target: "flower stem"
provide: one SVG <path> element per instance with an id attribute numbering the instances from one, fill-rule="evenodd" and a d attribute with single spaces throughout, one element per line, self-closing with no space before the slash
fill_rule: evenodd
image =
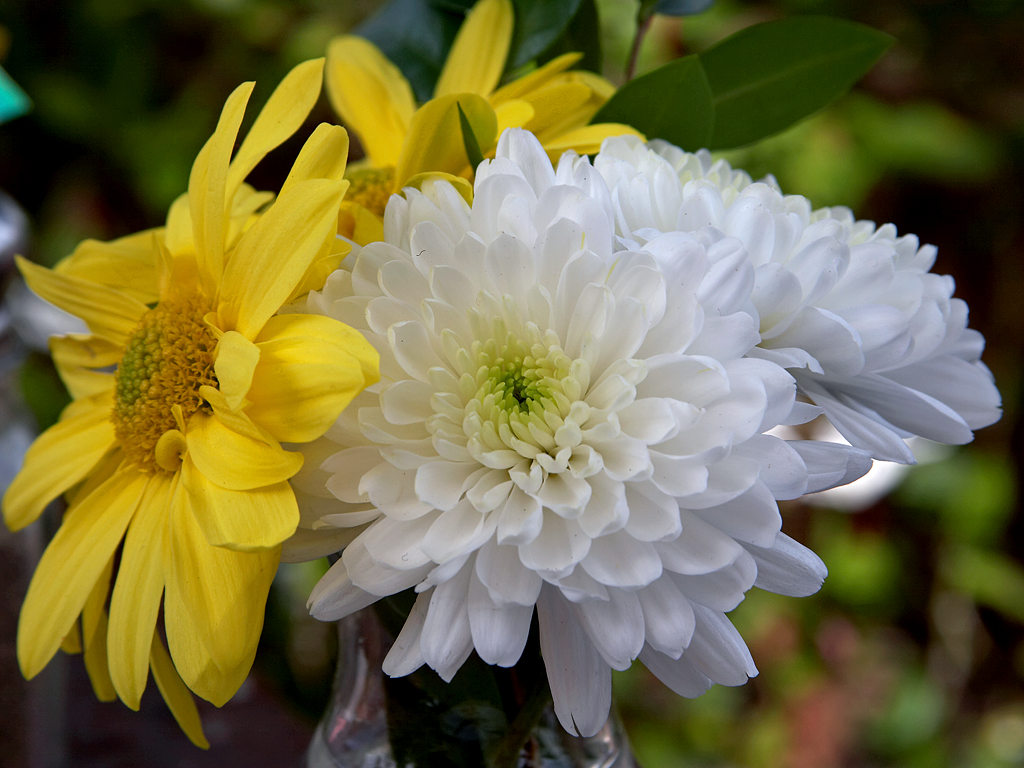
<path id="1" fill-rule="evenodd" d="M 534 676 L 532 686 L 524 695 L 520 681 L 514 668 L 509 675 L 519 706 L 517 715 L 509 724 L 507 731 L 488 756 L 487 763 L 488 768 L 519 768 L 519 760 L 524 748 L 528 743 L 546 708 L 551 703 L 551 693 L 544 675 Z M 525 764 L 526 768 L 539 766 L 538 755 L 532 753 Z"/>

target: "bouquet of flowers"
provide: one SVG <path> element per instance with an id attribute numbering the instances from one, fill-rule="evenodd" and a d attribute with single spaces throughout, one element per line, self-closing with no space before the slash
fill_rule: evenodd
<path id="1" fill-rule="evenodd" d="M 779 131 L 843 94 L 889 45 L 888 36 L 850 22 L 803 16 L 759 25 L 616 87 L 593 70 L 592 50 L 568 53 L 594 4 L 480 0 L 455 21 L 425 4 L 415 12 L 446 19 L 447 55 L 416 69 L 425 42 L 385 15 L 288 73 L 238 142 L 252 83 L 233 91 L 163 226 L 108 242 L 86 241 L 53 269 L 17 262 L 32 291 L 84 320 L 88 332 L 53 338 L 52 357 L 73 399 L 57 423 L 37 439 L 2 501 L 6 525 L 22 529 L 59 496 L 67 500 L 62 523 L 35 570 L 18 625 L 18 659 L 27 678 L 36 675 L 60 649 L 81 653 L 97 695 L 137 708 L 150 673 L 183 731 L 199 747 L 207 744 L 192 695 L 221 706 L 237 692 L 253 665 L 270 584 L 281 561 L 332 557 L 333 564 L 308 598 L 311 615 L 333 622 L 373 605 L 394 635 L 381 669 L 395 679 L 429 666 L 431 696 L 466 703 L 467 686 L 446 686 L 465 665 L 475 678 L 499 671 L 496 716 L 479 758 L 492 765 L 540 764 L 546 746 L 527 746 L 548 702 L 564 734 L 584 741 L 604 729 L 611 709 L 611 672 L 640 662 L 675 693 L 692 698 L 716 684 L 741 686 L 758 669 L 728 615 L 752 586 L 789 596 L 812 595 L 825 579 L 826 566 L 815 553 L 784 533 L 778 502 L 854 481 L 877 460 L 913 463 L 908 436 L 959 445 L 1000 416 L 1000 398 L 951 277 L 932 273 L 936 250 L 910 236 L 782 191 L 772 177 L 758 181 L 711 154 Z M 306 136 L 278 190 L 258 190 L 245 181 L 263 157 L 297 133 Z M 640 29 L 654 13 L 691 13 L 707 3 L 641 2 Z M 342 124 L 303 125 L 324 89 Z M 393 727 L 390 752 L 399 765 L 428 763 Z M 844 439 L 829 443 L 800 430 L 814 419 L 827 421 Z M 350 162 L 350 132 L 363 152 Z"/>

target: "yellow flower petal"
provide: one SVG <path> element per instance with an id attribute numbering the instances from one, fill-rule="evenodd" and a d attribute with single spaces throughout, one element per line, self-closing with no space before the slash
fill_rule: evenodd
<path id="1" fill-rule="evenodd" d="M 64 638 L 60 646 L 60 650 L 68 654 L 77 654 L 82 653 L 81 633 L 78 622 L 72 626 L 68 633 Z"/>
<path id="2" fill-rule="evenodd" d="M 338 234 L 351 240 L 357 244 L 363 245 L 384 239 L 382 219 L 363 206 L 344 200 L 339 213 Z"/>
<path id="3" fill-rule="evenodd" d="M 459 113 L 460 105 L 468 120 L 480 148 L 492 146 L 496 138 L 497 119 L 493 110 L 482 97 L 469 93 L 443 96 L 433 99 L 417 110 L 412 119 L 408 137 L 396 170 L 396 180 L 400 188 L 410 178 L 420 173 L 434 171 L 446 172 L 460 175 L 469 168 L 469 160 L 466 153 Z"/>
<path id="4" fill-rule="evenodd" d="M 175 665 L 185 683 L 195 692 L 218 706 L 223 705 L 245 680 L 252 663 L 262 628 L 267 594 L 279 561 L 279 548 L 249 553 L 210 546 L 188 502 L 184 488 L 180 487 L 172 499 L 171 552 L 165 596 L 165 622 L 169 649 Z"/>
<path id="5" fill-rule="evenodd" d="M 325 78 L 328 97 L 345 124 L 357 135 L 366 155 L 374 166 L 395 166 L 398 160 L 415 104 L 410 86 L 398 68 L 393 64 L 370 41 L 354 36 L 342 36 L 333 39 L 329 45 Z"/>
<path id="6" fill-rule="evenodd" d="M 276 441 L 273 436 L 255 424 L 246 413 L 232 409 L 223 394 L 213 387 L 204 386 L 200 388 L 200 395 L 211 407 L 217 419 L 230 430 L 255 440 L 270 444 Z"/>
<path id="7" fill-rule="evenodd" d="M 525 127 L 535 133 L 540 131 L 546 126 L 572 120 L 577 125 L 584 125 L 591 115 L 582 111 L 588 104 L 591 94 L 590 89 L 581 83 L 571 82 L 561 82 L 548 85 L 531 93 L 525 97 L 533 107 L 535 116 Z"/>
<path id="8" fill-rule="evenodd" d="M 225 215 L 228 205 L 226 194 L 230 158 L 245 109 L 254 84 L 250 82 L 237 87 L 226 101 L 214 133 L 199 152 L 193 164 L 189 179 L 188 196 L 195 251 L 200 272 L 211 289 L 219 282 L 224 266 L 225 232 Z"/>
<path id="9" fill-rule="evenodd" d="M 269 317 L 277 312 L 299 283 L 327 240 L 335 236 L 338 212 L 346 187 L 341 181 L 315 179 L 296 184 L 280 197 L 243 236 L 225 269 L 219 298 L 218 311 L 222 330 L 235 330 L 250 339 L 255 337 Z"/>
<path id="10" fill-rule="evenodd" d="M 526 75 L 516 79 L 496 90 L 490 97 L 490 102 L 496 107 L 508 100 L 518 99 L 522 98 L 534 90 L 543 86 L 557 75 L 568 69 L 582 58 L 583 53 L 573 52 L 559 56 Z"/>
<path id="11" fill-rule="evenodd" d="M 238 410 L 249 391 L 253 374 L 260 356 L 260 349 L 245 337 L 234 331 L 227 331 L 219 338 L 215 353 L 216 357 L 214 365 L 219 390 L 224 394 L 226 401 L 233 410 Z"/>
<path id="12" fill-rule="evenodd" d="M 159 294 L 159 279 L 153 241 L 163 233 L 158 228 L 137 233 L 109 242 L 87 240 L 81 243 L 68 258 L 64 259 L 55 267 L 55 271 L 107 286 L 129 295 L 144 304 L 155 302 Z"/>
<path id="13" fill-rule="evenodd" d="M 196 249 L 192 224 L 190 196 L 186 193 L 178 196 L 172 203 L 168 212 L 164 234 L 164 242 L 167 249 L 171 254 L 195 253 Z"/>
<path id="14" fill-rule="evenodd" d="M 17 255 L 16 263 L 28 286 L 41 297 L 83 320 L 94 334 L 121 346 L 125 344 L 141 317 L 147 310 L 147 306 L 134 297 L 120 291 L 72 275 L 60 273 L 35 264 Z"/>
<path id="15" fill-rule="evenodd" d="M 159 690 L 176 721 L 192 743 L 201 748 L 208 749 L 209 743 L 203 732 L 199 715 L 194 700 L 175 669 L 167 652 L 158 636 L 154 634 L 152 641 L 150 667 Z"/>
<path id="16" fill-rule="evenodd" d="M 352 244 L 340 238 L 336 237 L 328 239 L 318 255 L 310 264 L 305 273 L 284 304 L 290 304 L 314 290 L 318 290 L 322 288 L 330 274 L 339 268 L 345 257 L 351 252 Z M 339 209 L 338 226 L 341 227 L 341 214 Z"/>
<path id="17" fill-rule="evenodd" d="M 35 520 L 49 502 L 81 481 L 115 445 L 113 424 L 110 420 L 111 400 L 109 396 L 76 401 L 66 408 L 61 419 L 36 439 L 26 454 L 23 467 L 11 483 L 3 497 L 3 512 L 6 524 L 14 531 L 22 528 Z"/>
<path id="18" fill-rule="evenodd" d="M 498 136 L 509 127 L 524 127 L 536 114 L 534 109 L 529 102 L 519 99 L 514 99 L 503 102 L 495 108 L 498 125 Z"/>
<path id="19" fill-rule="evenodd" d="M 94 693 L 99 701 L 108 702 L 115 700 L 117 696 L 110 677 L 106 644 L 108 627 L 105 613 L 99 623 L 91 641 L 85 645 L 83 652 L 83 660 Z M 104 584 L 104 598 L 108 586 Z"/>
<path id="20" fill-rule="evenodd" d="M 100 575 L 121 541 L 127 526 L 141 501 L 148 477 L 140 472 L 125 469 L 115 474 L 88 496 L 68 511 L 62 525 L 44 553 L 35 571 L 22 609 L 17 638 L 18 656 L 24 676 L 33 678 L 50 660 L 77 617 Z"/>
<path id="21" fill-rule="evenodd" d="M 110 676 L 107 658 L 107 649 L 108 623 L 106 609 L 106 602 L 109 595 L 114 559 L 110 558 L 106 566 L 96 582 L 82 609 L 81 620 L 81 640 L 84 664 L 92 686 L 97 698 L 102 701 L 112 701 L 117 698 Z"/>
<path id="22" fill-rule="evenodd" d="M 322 435 L 357 393 L 379 379 L 377 351 L 356 331 L 329 317 L 319 315 L 287 314 L 273 317 L 266 325 L 257 342 L 261 356 L 253 377 L 248 413 L 254 421 L 279 440 L 285 442 L 308 442 Z"/>
<path id="23" fill-rule="evenodd" d="M 288 479 L 298 471 L 302 464 L 302 454 L 283 450 L 279 445 L 271 445 L 238 433 L 230 429 L 214 416 L 198 414 L 191 419 L 186 437 L 189 451 L 189 457 L 207 480 L 228 490 L 246 490 L 271 485 Z"/>
<path id="24" fill-rule="evenodd" d="M 586 126 L 568 131 L 544 140 L 544 147 L 551 158 L 556 159 L 567 149 L 572 149 L 581 154 L 592 154 L 598 152 L 604 139 L 614 136 L 625 135 L 634 135 L 643 139 L 643 135 L 630 126 L 616 123 L 600 123 Z"/>
<path id="25" fill-rule="evenodd" d="M 206 537 L 209 544 L 241 551 L 267 550 L 278 546 L 294 532 L 299 522 L 299 511 L 293 490 L 287 481 L 257 489 L 245 491 L 226 490 L 208 481 L 188 460 L 182 466 L 182 478 L 195 516 Z"/>
<path id="26" fill-rule="evenodd" d="M 131 709 L 137 710 L 147 681 L 152 641 L 164 587 L 164 565 L 168 549 L 166 537 L 173 475 L 151 475 L 138 511 L 128 528 L 110 604 L 107 644 L 109 650 L 111 679 L 119 697 Z"/>
<path id="27" fill-rule="evenodd" d="M 110 592 L 111 577 L 113 573 L 114 557 L 110 557 L 103 570 L 97 578 L 93 587 L 82 608 L 81 615 L 82 645 L 87 647 L 91 644 L 95 644 L 95 639 L 101 630 L 105 633 L 107 622 L 106 605 Z"/>
<path id="28" fill-rule="evenodd" d="M 311 179 L 328 179 L 341 180 L 344 176 L 349 148 L 348 133 L 342 127 L 321 122 L 309 137 L 300 151 L 281 188 L 282 193 L 290 189 L 294 184 Z"/>
<path id="29" fill-rule="evenodd" d="M 434 95 L 439 96 L 469 92 L 485 96 L 489 95 L 497 85 L 504 69 L 513 31 L 513 12 L 510 0 L 480 0 L 472 8 L 457 34 L 436 85 Z"/>
<path id="30" fill-rule="evenodd" d="M 320 58 L 301 63 L 293 68 L 278 85 L 258 115 L 230 165 L 228 172 L 226 188 L 226 199 L 230 201 L 241 183 L 266 154 L 284 142 L 300 127 L 319 97 L 321 88 L 324 59 Z"/>
<path id="31" fill-rule="evenodd" d="M 453 186 L 468 205 L 472 205 L 473 197 L 473 185 L 465 178 L 446 173 L 436 172 L 426 172 L 415 175 L 406 181 L 405 187 L 420 190 L 437 181 L 443 181 Z"/>
<path id="32" fill-rule="evenodd" d="M 74 399 L 82 399 L 98 395 L 111 389 L 115 385 L 114 376 L 110 371 L 120 360 L 124 350 L 120 346 L 96 336 L 73 334 L 60 337 L 51 337 L 49 344 L 54 363 L 63 382 Z M 108 367 L 108 371 L 94 370 Z"/>

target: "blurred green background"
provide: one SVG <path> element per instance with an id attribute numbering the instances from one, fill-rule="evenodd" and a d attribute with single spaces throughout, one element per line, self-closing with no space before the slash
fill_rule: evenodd
<path id="1" fill-rule="evenodd" d="M 818 552 L 831 571 L 821 594 L 798 600 L 752 591 L 734 615 L 762 673 L 743 688 L 715 688 L 697 701 L 678 699 L 638 666 L 616 678 L 617 699 L 639 761 L 645 766 L 793 766 L 942 766 L 980 768 L 1024 765 L 1024 527 L 1018 486 L 1024 454 L 1020 424 L 1024 283 L 1024 6 L 1011 0 L 776 0 L 765 2 L 718 1 L 709 12 L 683 20 L 658 17 L 645 40 L 639 71 L 686 52 L 699 51 L 744 25 L 784 15 L 813 12 L 859 20 L 893 35 L 898 41 L 853 94 L 781 135 L 728 156 L 756 177 L 772 172 L 786 192 L 805 194 L 817 205 L 850 205 L 863 218 L 889 222 L 940 247 L 936 271 L 955 275 L 958 294 L 971 306 L 971 324 L 989 339 L 985 357 L 1004 396 L 1005 417 L 967 448 L 937 453 L 936 459 L 893 479 L 891 493 L 859 502 L 859 512 L 794 502 L 785 506 L 785 530 Z M 327 39 L 358 24 L 377 4 L 339 0 L 89 0 L 73 3 L 7 0 L 0 7 L 0 63 L 33 100 L 32 113 L 0 126 L 0 188 L 20 203 L 31 219 L 33 258 L 51 265 L 85 237 L 108 239 L 162 223 L 169 202 L 184 189 L 193 157 L 212 129 L 225 96 L 242 80 L 256 79 L 258 104 L 293 63 L 323 53 Z M 252 682 L 222 710 L 203 709 L 213 749 L 199 754 L 178 734 L 158 698 L 147 693 L 141 714 L 92 700 L 76 658 L 57 677 L 24 685 L 25 697 L 48 700 L 61 746 L 37 765 L 132 765 L 129 750 L 160 743 L 163 765 L 295 765 L 325 700 L 333 667 L 331 628 L 304 618 L 304 601 L 320 566 L 284 568 L 273 596 Z M 46 357 L 34 353 L 17 376 L 40 428 L 55 417 L 63 397 Z M 621 78 L 632 33 L 633 1 L 601 0 L 607 75 Z M 3 728 L 0 763 L 41 752 Z M 0 715 L 9 724 L 31 720 L 32 710 L 6 698 Z M 285 170 L 271 158 L 254 177 L 271 185 Z M 0 677 L 12 692 L 13 659 L 3 654 Z M 332 119 L 324 101 L 313 118 Z"/>

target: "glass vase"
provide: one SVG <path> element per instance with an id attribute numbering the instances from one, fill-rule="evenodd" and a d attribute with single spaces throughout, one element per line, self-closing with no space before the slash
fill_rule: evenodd
<path id="1" fill-rule="evenodd" d="M 555 716 L 536 642 L 527 645 L 523 660 L 509 670 L 488 666 L 472 656 L 449 684 L 426 667 L 407 677 L 392 679 L 382 673 L 381 664 L 393 639 L 376 611 L 370 607 L 337 622 L 339 646 L 337 668 L 328 707 L 315 732 L 305 761 L 308 768 L 423 768 L 430 766 L 461 768 L 637 768 L 624 729 L 614 709 L 604 727 L 591 738 L 577 738 L 564 731 Z"/>

